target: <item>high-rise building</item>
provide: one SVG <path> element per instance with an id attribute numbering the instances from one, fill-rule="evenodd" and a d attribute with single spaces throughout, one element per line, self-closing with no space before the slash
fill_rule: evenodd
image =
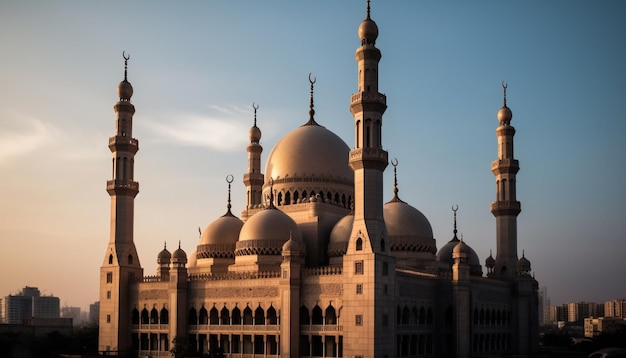
<path id="1" fill-rule="evenodd" d="M 2 300 L 1 308 L 2 322 L 10 324 L 22 324 L 25 319 L 34 317 L 39 318 L 60 318 L 60 301 L 58 297 L 44 295 L 42 296 L 38 288 L 26 286 L 21 292 L 16 295 L 11 295 L 5 296 Z"/>
<path id="2" fill-rule="evenodd" d="M 491 163 L 497 194 L 489 209 L 495 217 L 496 259 L 490 255 L 485 262 L 486 275 L 476 252 L 468 245 L 472 241 L 457 238 L 457 207 L 453 207 L 452 239 L 438 249 L 429 220 L 417 209 L 399 198 L 398 161 L 392 160 L 394 177 L 392 201 L 383 203 L 383 173 L 388 165 L 388 154 L 382 142 L 383 116 L 387 107 L 386 97 L 379 89 L 381 51 L 376 44 L 379 28 L 372 18 L 368 0 L 366 16 L 358 28 L 356 93 L 348 96 L 355 129 L 352 150 L 340 137 L 318 123 L 314 108 L 314 78 L 309 77 L 311 92 L 308 120 L 282 138 L 270 152 L 262 175 L 260 135 L 255 107 L 254 123 L 249 132 L 247 171 L 243 179 L 248 198 L 240 219 L 232 213 L 230 195 L 232 176 L 228 175 L 227 212 L 206 227 L 194 252 L 189 255 L 179 247 L 171 253 L 165 246 L 156 259 L 157 275 L 145 276 L 133 240 L 134 199 L 140 188 L 134 177 L 134 159 L 139 147 L 132 130 L 135 108 L 131 101 L 133 90 L 125 67 L 124 78 L 118 87 L 119 100 L 115 105 L 115 134 L 107 141 L 113 157 L 112 178 L 106 184 L 111 200 L 111 233 L 100 271 L 99 349 L 108 354 L 132 354 L 142 357 L 167 355 L 180 348 L 195 354 L 222 351 L 228 356 L 301 357 L 389 357 L 393 356 L 462 357 L 489 355 L 530 354 L 538 348 L 538 282 L 532 277 L 529 259 L 517 255 L 517 217 L 522 210 L 516 194 L 516 175 L 520 165 L 513 152 L 515 129 L 511 126 L 512 112 L 507 105 L 507 86 L 503 82 L 503 105 L 497 113 L 497 159 Z"/>

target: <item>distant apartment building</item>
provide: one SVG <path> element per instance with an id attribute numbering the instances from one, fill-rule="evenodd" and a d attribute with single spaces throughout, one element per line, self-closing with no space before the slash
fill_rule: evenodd
<path id="1" fill-rule="evenodd" d="M 626 318 L 626 299 L 616 299 L 604 302 L 604 317 L 615 317 Z"/>
<path id="2" fill-rule="evenodd" d="M 551 306 L 550 309 L 550 321 L 552 324 L 556 324 L 558 322 L 564 322 L 568 321 L 568 304 L 563 304 L 561 305 L 555 306 Z"/>
<path id="3" fill-rule="evenodd" d="M 26 286 L 21 292 L 16 295 L 9 295 L 4 297 L 0 304 L 0 322 L 8 324 L 22 324 L 24 320 L 35 317 L 42 318 L 60 318 L 60 301 L 58 297 L 42 295 L 38 288 Z"/>
<path id="4" fill-rule="evenodd" d="M 585 318 L 597 317 L 595 318 L 604 316 L 604 306 L 596 303 L 590 302 L 573 302 L 567 304 L 568 308 L 567 317 L 568 317 L 567 321 L 571 323 L 583 323 Z"/>
<path id="5" fill-rule="evenodd" d="M 71 318 L 74 326 L 79 326 L 82 322 L 83 320 L 81 316 L 81 311 L 80 307 L 72 307 L 66 306 L 61 308 L 61 317 L 66 318 Z"/>
<path id="6" fill-rule="evenodd" d="M 551 315 L 551 311 L 550 300 L 548 294 L 547 288 L 548 287 L 544 286 L 538 290 L 538 302 L 539 308 L 538 306 L 539 318 L 539 324 L 542 325 L 548 324 L 552 322 Z"/>
<path id="7" fill-rule="evenodd" d="M 594 337 L 604 332 L 607 328 L 617 324 L 622 325 L 626 325 L 626 321 L 624 319 L 617 317 L 601 317 L 597 318 L 584 318 L 584 331 L 585 337 Z"/>
<path id="8" fill-rule="evenodd" d="M 89 323 L 98 323 L 100 309 L 99 311 L 100 304 L 99 300 L 98 301 L 94 303 L 89 305 Z"/>

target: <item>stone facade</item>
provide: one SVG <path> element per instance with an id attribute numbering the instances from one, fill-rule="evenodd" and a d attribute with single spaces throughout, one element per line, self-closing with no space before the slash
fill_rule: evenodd
<path id="1" fill-rule="evenodd" d="M 101 269 L 100 326 L 100 350 L 109 354 L 149 357 L 172 356 L 171 350 L 184 351 L 190 356 L 221 352 L 227 357 L 454 357 L 528 355 L 538 349 L 537 283 L 530 273 L 530 262 L 523 256 L 518 260 L 516 219 L 521 209 L 514 192 L 518 161 L 512 157 L 514 128 L 510 126 L 512 114 L 505 101 L 498 115 L 498 159 L 492 164 L 498 195 L 491 208 L 496 220 L 498 258 L 488 257 L 485 277 L 475 252 L 456 236 L 456 208 L 452 240 L 437 251 L 429 221 L 417 210 L 399 198 L 396 178 L 392 202 L 383 203 L 383 173 L 389 161 L 381 139 L 387 98 L 378 91 L 378 64 L 382 54 L 376 46 L 378 27 L 371 18 L 368 1 L 367 17 L 359 26 L 360 45 L 355 54 L 358 70 L 358 91 L 349 98 L 355 126 L 354 148 L 350 149 L 343 140 L 314 120 L 313 77 L 311 81 L 310 120 L 281 139 L 268 157 L 264 175 L 261 170 L 261 132 L 255 121 L 249 133 L 248 170 L 243 179 L 247 192 L 247 202 L 240 219 L 231 213 L 230 194 L 226 214 L 205 228 L 198 249 L 188 256 L 180 247 L 171 254 L 165 247 L 159 255 L 157 275 L 144 277 L 134 246 L 132 234 L 133 201 L 139 187 L 132 176 L 138 141 L 132 137 L 132 87 L 125 77 L 118 89 L 120 100 L 115 106 L 118 130 L 108 143 L 113 155 L 113 179 L 106 185 L 111 196 L 111 236 Z"/>

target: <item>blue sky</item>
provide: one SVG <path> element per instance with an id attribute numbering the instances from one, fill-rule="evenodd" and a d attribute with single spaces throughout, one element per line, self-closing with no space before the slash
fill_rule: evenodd
<path id="1" fill-rule="evenodd" d="M 140 142 L 135 171 L 141 190 L 136 200 L 135 240 L 146 275 L 155 274 L 157 254 L 166 240 L 172 249 L 179 241 L 189 254 L 198 242 L 197 232 L 226 211 L 226 175 L 233 174 L 233 211 L 239 214 L 245 203 L 242 176 L 246 169 L 247 132 L 252 123 L 252 102 L 259 104 L 258 124 L 263 133 L 264 161 L 278 139 L 308 120 L 309 72 L 317 78 L 315 93 L 316 120 L 354 146 L 349 100 L 357 85 L 354 52 L 359 44 L 357 29 L 365 14 L 365 1 L 185 1 L 84 2 L 68 1 L 4 1 L 0 3 L 0 167 L 3 198 L 0 202 L 0 273 L 0 296 L 16 292 L 25 285 L 38 286 L 43 292 L 59 296 L 63 304 L 85 307 L 98 298 L 98 274 L 109 236 L 109 198 L 104 186 L 111 173 L 108 137 L 113 135 L 116 86 L 123 77 L 122 50 L 130 54 L 128 77 L 134 88 L 135 122 L 134 135 Z M 373 1 L 372 16 L 381 31 L 376 45 L 381 49 L 380 90 L 387 95 L 388 106 L 383 123 L 383 146 L 398 162 L 400 197 L 422 211 L 431 222 L 439 248 L 452 237 L 452 205 L 459 205 L 458 229 L 483 261 L 495 247 L 495 220 L 488 209 L 495 196 L 495 180 L 489 165 L 497 157 L 496 114 L 502 103 L 502 79 L 508 83 L 508 104 L 513 112 L 512 125 L 516 127 L 515 154 L 521 166 L 517 181 L 522 210 L 518 222 L 519 254 L 523 249 L 541 286 L 547 286 L 553 304 L 583 300 L 600 301 L 626 296 L 625 191 L 626 119 L 626 4 L 620 1 L 571 1 Z M 392 168 L 385 172 L 386 199 L 392 198 Z"/>

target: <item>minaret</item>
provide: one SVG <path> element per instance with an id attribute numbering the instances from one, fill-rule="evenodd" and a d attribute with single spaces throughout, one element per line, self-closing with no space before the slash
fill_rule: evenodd
<path id="1" fill-rule="evenodd" d="M 507 84 L 503 81 L 503 107 L 499 110 L 497 115 L 500 125 L 496 130 L 496 135 L 498 139 L 498 159 L 492 162 L 491 168 L 496 178 L 496 200 L 491 205 L 491 211 L 496 219 L 497 252 L 492 276 L 497 277 L 512 278 L 516 276 L 515 267 L 518 259 L 517 254 L 517 217 L 521 211 L 521 206 L 516 197 L 516 175 L 519 170 L 519 162 L 514 157 L 514 147 L 513 138 L 515 134 L 515 128 L 510 125 L 512 114 L 506 103 L 506 94 Z"/>
<path id="2" fill-rule="evenodd" d="M 130 100 L 133 93 L 132 85 L 127 81 L 127 64 L 129 57 L 124 53 L 125 66 L 124 79 L 118 86 L 119 101 L 113 106 L 116 114 L 116 123 L 115 135 L 109 138 L 109 147 L 112 153 L 112 179 L 107 182 L 107 191 L 111 198 L 110 237 L 100 275 L 99 351 L 111 351 L 114 354 L 127 351 L 131 346 L 129 291 L 129 282 L 142 277 L 143 273 L 136 250 L 133 238 L 134 199 L 139 192 L 139 185 L 134 179 L 134 156 L 138 150 L 138 141 L 132 137 L 132 122 L 135 109 Z"/>
<path id="3" fill-rule="evenodd" d="M 259 207 L 262 202 L 262 188 L 264 181 L 264 175 L 261 171 L 261 154 L 263 149 L 260 144 L 261 132 L 257 125 L 257 111 L 259 106 L 253 103 L 254 115 L 254 123 L 249 132 L 250 143 L 247 147 L 248 157 L 248 172 L 244 174 L 243 181 L 247 190 L 247 206 L 242 218 L 247 218 L 246 212 L 251 209 Z"/>
<path id="4" fill-rule="evenodd" d="M 358 91 L 351 96 L 350 110 L 354 117 L 355 129 L 355 148 L 350 151 L 349 165 L 354 172 L 355 192 L 355 217 L 353 234 L 362 233 L 364 244 L 370 246 L 370 250 L 377 251 L 381 240 L 387 235 L 383 218 L 383 173 L 388 164 L 388 153 L 382 149 L 382 116 L 386 109 L 386 96 L 378 92 L 378 65 L 382 53 L 374 45 L 379 32 L 376 24 L 370 17 L 370 8 L 368 0 L 367 5 L 367 17 L 359 26 L 358 34 L 362 44 L 356 51 L 355 57 L 358 65 Z"/>
<path id="5" fill-rule="evenodd" d="M 370 4 L 368 0 L 366 19 L 361 22 L 358 31 L 361 45 L 356 51 L 355 58 L 358 65 L 358 91 L 351 96 L 350 110 L 354 117 L 355 133 L 355 145 L 349 154 L 349 164 L 354 172 L 354 221 L 349 242 L 343 260 L 343 272 L 349 279 L 350 284 L 343 289 L 350 295 L 344 300 L 344 356 L 385 357 L 395 350 L 396 339 L 393 321 L 395 314 L 395 259 L 390 253 L 386 228 L 383 216 L 383 173 L 388 164 L 388 153 L 382 149 L 382 116 L 386 109 L 386 96 L 378 92 L 378 65 L 381 58 L 381 51 L 374 46 L 378 33 L 378 27 L 370 16 Z"/>

